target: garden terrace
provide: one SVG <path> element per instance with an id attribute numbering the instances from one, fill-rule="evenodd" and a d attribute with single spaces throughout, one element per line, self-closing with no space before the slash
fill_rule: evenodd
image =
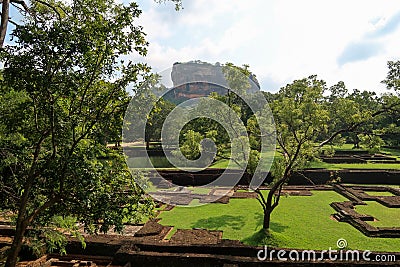
<path id="1" fill-rule="evenodd" d="M 400 185 L 400 170 L 363 169 L 347 169 L 339 170 L 315 169 L 306 169 L 297 173 L 293 173 L 289 181 L 289 185 L 326 185 L 332 178 L 333 171 L 341 178 L 341 183 L 354 184 L 377 184 Z M 174 170 L 166 170 L 150 171 L 148 174 L 148 178 L 153 185 L 159 188 L 168 188 L 174 185 L 185 186 L 200 186 L 208 184 L 216 180 L 224 171 L 224 169 L 206 169 L 198 172 L 189 172 Z M 237 186 L 248 186 L 251 176 L 245 173 L 240 179 Z M 241 175 L 238 170 L 231 169 L 225 172 L 233 178 L 231 179 L 237 179 L 237 175 Z M 273 180 L 269 172 L 263 175 L 266 177 L 265 182 L 269 183 Z M 223 181 L 218 185 L 222 186 L 226 186 Z"/>
<path id="2" fill-rule="evenodd" d="M 339 261 L 333 262 L 328 258 L 328 254 L 319 250 L 315 251 L 316 257 L 324 260 L 320 261 L 300 261 L 296 262 L 288 261 L 280 261 L 276 258 L 276 254 L 271 255 L 271 251 L 278 248 L 270 247 L 266 255 L 268 260 L 264 262 L 260 262 L 256 256 L 259 250 L 265 248 L 254 246 L 248 246 L 236 241 L 219 239 L 216 244 L 214 238 L 211 243 L 204 243 L 192 244 L 188 243 L 158 242 L 125 242 L 121 240 L 108 240 L 112 245 L 107 244 L 101 238 L 97 239 L 93 238 L 88 243 L 87 250 L 75 249 L 73 253 L 63 256 L 52 254 L 46 255 L 36 260 L 20 262 L 19 266 L 24 267 L 51 266 L 70 267 L 91 266 L 106 267 L 153 266 L 202 266 L 231 267 L 268 265 L 279 266 L 361 266 L 381 266 L 381 262 L 345 261 Z M 72 240 L 70 242 L 70 249 L 79 248 L 79 242 Z M 377 255 L 388 255 L 384 253 L 372 252 L 370 255 L 371 259 Z M 396 266 L 397 262 L 387 262 L 385 266 Z M 391 253 L 396 259 L 400 259 L 400 253 Z M 290 249 L 283 249 L 288 256 Z M 339 251 L 332 254 L 339 256 Z M 303 250 L 299 249 L 298 253 L 302 254 Z M 213 234 L 210 230 L 209 234 Z"/>
<path id="3" fill-rule="evenodd" d="M 113 266 L 123 266 L 130 262 L 136 266 L 160 265 L 167 262 L 169 266 L 229 266 L 256 266 L 260 264 L 256 256 L 263 242 L 258 231 L 262 217 L 259 205 L 252 194 L 243 188 L 234 189 L 226 204 L 214 203 L 194 208 L 176 207 L 168 205 L 159 205 L 158 222 L 150 221 L 129 236 L 113 234 L 86 237 L 87 248 L 83 250 L 80 243 L 75 239 L 70 239 L 67 250 L 71 258 L 48 255 L 47 261 L 53 258 L 67 265 L 89 262 L 90 266 L 103 266 L 101 261 L 96 261 L 93 256 L 103 259 Z M 328 205 L 333 202 L 346 204 L 339 204 L 341 210 L 351 209 L 353 202 L 333 191 L 331 186 L 288 186 L 284 188 L 286 194 L 276 212 L 271 230 L 272 236 L 267 246 L 272 249 L 278 247 L 306 249 L 316 249 L 319 256 L 320 250 L 335 246 L 338 237 L 345 238 L 349 244 L 349 249 L 368 249 L 372 251 L 396 251 L 400 244 L 400 238 L 372 238 L 365 235 L 348 223 L 342 223 L 330 218 L 335 209 Z M 361 202 L 363 197 L 384 197 L 388 194 L 397 195 L 398 188 L 371 186 L 343 186 L 344 190 L 349 189 Z M 366 224 L 376 217 L 358 212 L 357 208 L 350 213 Z M 324 262 L 298 262 L 299 266 L 324 266 L 334 263 Z M 278 266 L 292 266 L 293 262 L 281 263 L 275 258 L 272 262 Z M 350 262 L 334 262 L 335 266 L 352 266 Z M 310 192 L 312 195 L 296 194 L 301 191 Z M 216 194 L 217 190 L 210 190 L 207 194 Z M 398 262 L 392 262 L 387 264 L 395 267 Z M 400 261 L 400 253 L 393 253 Z M 382 196 L 373 196 L 378 191 Z M 312 234 L 303 236 L 304 231 Z M 371 262 L 372 267 L 380 264 Z M 246 194 L 250 198 L 243 198 Z M 380 252 L 373 252 L 373 256 Z"/>
<path id="4" fill-rule="evenodd" d="M 363 201 L 374 201 L 386 206 L 382 208 L 395 209 L 400 213 L 400 201 L 400 190 L 390 187 L 357 186 L 352 187 L 350 186 L 345 186 L 335 185 L 333 189 L 352 201 L 338 202 L 334 202 L 330 204 L 338 213 L 334 214 L 334 218 L 341 222 L 347 222 L 366 235 L 371 237 L 400 238 L 400 226 L 390 227 L 381 227 L 372 225 L 370 222 L 374 222 L 380 219 L 366 214 L 361 214 L 355 210 L 357 205 L 366 206 L 372 205 L 372 203 L 368 204 Z M 390 196 L 374 195 L 375 192 L 382 193 L 390 193 Z M 398 220 L 398 215 L 392 214 Z M 370 208 L 371 212 L 376 212 Z"/>
<path id="5" fill-rule="evenodd" d="M 381 154 L 338 154 L 340 155 L 326 156 L 321 156 L 322 161 L 328 163 L 335 163 L 339 164 L 344 163 L 352 164 L 357 163 L 377 163 L 396 164 L 400 164 L 400 160 L 399 162 L 396 157 L 393 157 Z"/>

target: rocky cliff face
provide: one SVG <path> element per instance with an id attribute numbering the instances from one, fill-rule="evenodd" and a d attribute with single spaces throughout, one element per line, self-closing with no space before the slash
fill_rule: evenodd
<path id="1" fill-rule="evenodd" d="M 196 61 L 195 62 L 179 63 L 174 63 L 172 70 L 171 77 L 174 89 L 163 95 L 165 99 L 178 104 L 188 99 L 201 97 L 209 95 L 213 92 L 224 95 L 228 92 L 228 85 L 222 70 L 222 66 L 219 64 L 213 64 Z M 259 91 L 260 89 L 258 82 L 253 76 L 248 77 L 251 85 L 250 92 Z"/>

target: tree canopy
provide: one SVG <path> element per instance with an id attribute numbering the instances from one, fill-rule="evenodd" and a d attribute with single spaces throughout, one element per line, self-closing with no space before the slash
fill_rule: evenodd
<path id="1" fill-rule="evenodd" d="M 36 9 L 36 13 L 46 17 L 45 21 L 28 18 L 24 24 L 16 27 L 12 34 L 15 44 L 5 46 L 0 55 L 3 65 L 0 92 L 0 111 L 3 115 L 0 119 L 0 206 L 16 213 L 16 232 L 6 265 L 14 266 L 28 225 L 43 226 L 51 222 L 55 215 L 71 216 L 85 225 L 86 230 L 93 232 L 101 231 L 105 232 L 115 225 L 115 230 L 120 231 L 124 220 L 140 220 L 142 215 L 151 215 L 151 200 L 143 198 L 142 191 L 134 182 L 125 164 L 124 158 L 119 152 L 106 147 L 106 141 L 120 135 L 124 111 L 130 99 L 126 89 L 128 85 L 136 86 L 147 75 L 149 68 L 144 64 L 123 60 L 122 56 L 134 53 L 145 56 L 147 43 L 141 28 L 134 20 L 141 14 L 135 2 L 128 5 L 116 4 L 112 1 L 85 0 L 63 5 L 61 18 L 49 9 Z"/>

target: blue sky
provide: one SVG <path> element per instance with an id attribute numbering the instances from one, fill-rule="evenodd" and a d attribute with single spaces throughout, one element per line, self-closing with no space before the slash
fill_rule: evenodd
<path id="1" fill-rule="evenodd" d="M 252 71 L 257 75 L 263 90 L 274 91 L 294 80 L 316 74 L 331 85 L 343 80 L 349 89 L 371 90 L 379 92 L 385 92 L 384 86 L 379 82 L 387 76 L 386 61 L 400 59 L 400 3 L 396 0 L 374 1 L 353 0 L 349 1 L 339 0 L 334 1 L 306 0 L 183 0 L 184 9 L 176 13 L 172 3 L 158 5 L 151 0 L 139 0 L 139 5 L 144 11 L 138 23 L 143 26 L 150 44 L 148 56 L 144 60 L 157 71 L 171 67 L 174 62 L 181 61 L 200 60 L 210 62 L 232 62 L 238 65 L 249 64 Z"/>

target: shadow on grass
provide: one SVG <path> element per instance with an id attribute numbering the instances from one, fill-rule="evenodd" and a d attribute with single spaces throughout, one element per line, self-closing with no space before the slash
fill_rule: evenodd
<path id="1" fill-rule="evenodd" d="M 278 247 L 286 241 L 281 239 L 285 236 L 281 234 L 289 227 L 275 222 L 270 222 L 270 230 L 266 232 L 262 229 L 263 221 L 263 214 L 257 213 L 254 218 L 257 222 L 257 227 L 255 230 L 259 229 L 260 226 L 262 228 L 257 231 L 252 235 L 241 240 L 242 242 L 246 244 L 255 246 L 260 245 L 265 245 L 274 247 Z"/>
<path id="2" fill-rule="evenodd" d="M 288 226 L 273 222 L 272 220 L 270 223 L 270 228 L 273 232 L 280 233 L 284 232 L 288 227 Z M 262 227 L 264 218 L 263 214 L 258 213 L 254 215 L 255 218 L 253 218 L 257 221 L 257 225 Z M 273 220 L 273 218 L 270 219 Z M 258 227 L 257 228 L 258 230 Z"/>
<path id="3" fill-rule="evenodd" d="M 244 243 L 248 245 L 256 246 L 265 245 L 273 247 L 277 247 L 281 246 L 285 243 L 286 243 L 282 235 L 279 234 L 272 230 L 274 227 L 274 223 L 271 223 L 271 230 L 267 231 L 265 231 L 262 229 L 259 230 L 252 235 L 248 237 L 241 240 Z M 283 226 L 278 226 L 281 227 Z"/>
<path id="4" fill-rule="evenodd" d="M 222 216 L 211 217 L 206 219 L 201 219 L 194 223 L 192 225 L 193 228 L 203 228 L 212 230 L 219 229 L 219 230 L 224 227 L 228 227 L 235 230 L 241 230 L 244 224 L 245 224 L 244 217 L 242 216 L 220 215 Z"/>

